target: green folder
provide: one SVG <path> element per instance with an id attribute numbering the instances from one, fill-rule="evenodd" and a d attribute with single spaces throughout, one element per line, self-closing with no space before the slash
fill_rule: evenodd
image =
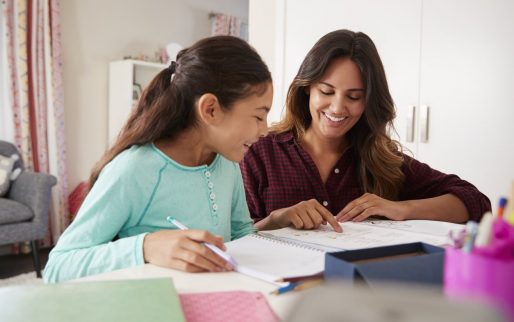
<path id="1" fill-rule="evenodd" d="M 178 296 L 171 278 L 155 278 L 153 279 L 84 282 L 41 285 L 4 287 L 0 289 L 0 318 L 1 322 L 52 321 L 80 322 L 85 321 L 121 321 L 125 322 L 136 321 L 152 321 L 156 322 L 165 321 L 185 321 Z"/>

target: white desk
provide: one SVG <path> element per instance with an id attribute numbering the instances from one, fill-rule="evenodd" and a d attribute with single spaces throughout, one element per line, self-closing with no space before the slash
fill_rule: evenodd
<path id="1" fill-rule="evenodd" d="M 220 291 L 254 291 L 261 292 L 267 299 L 274 311 L 281 319 L 285 319 L 288 315 L 295 303 L 299 301 L 304 292 L 292 292 L 280 295 L 270 295 L 269 293 L 277 288 L 276 286 L 235 272 L 221 273 L 188 273 L 171 269 L 166 269 L 151 264 L 147 264 L 142 266 L 115 271 L 88 277 L 82 278 L 76 281 L 82 281 L 126 279 L 136 279 L 160 277 L 171 277 L 179 293 L 209 292 Z M 432 233 L 446 235 L 449 229 L 464 226 L 447 223 L 422 221 L 417 223 L 423 225 L 422 228 Z M 316 293 L 320 290 L 316 288 Z"/>
<path id="2" fill-rule="evenodd" d="M 277 288 L 276 286 L 235 272 L 217 273 L 188 273 L 176 270 L 163 268 L 150 264 L 101 274 L 82 278 L 73 282 L 91 281 L 133 279 L 139 279 L 161 277 L 172 277 L 175 286 L 179 293 L 191 293 L 221 291 L 254 291 L 261 292 L 267 298 L 268 302 L 274 311 L 281 320 L 285 319 L 294 305 L 300 297 L 301 293 L 297 292 L 292 292 L 280 295 L 270 295 L 269 293 Z"/>
<path id="3" fill-rule="evenodd" d="M 366 322 L 391 321 L 391 312 L 398 315 L 402 321 L 426 322 L 440 320 L 459 322 L 507 322 L 497 311 L 483 303 L 475 302 L 449 301 L 437 290 L 416 285 L 412 286 L 395 284 L 376 285 L 373 289 L 361 288 L 343 283 L 332 283 L 307 291 L 286 293 L 281 295 L 270 295 L 269 292 L 277 288 L 274 285 L 233 272 L 225 273 L 190 273 L 158 267 L 150 264 L 142 266 L 115 271 L 79 279 L 74 282 L 126 279 L 138 279 L 160 277 L 171 277 L 179 293 L 186 293 L 239 290 L 260 292 L 264 294 L 274 311 L 281 320 L 285 320 L 290 314 L 292 321 L 308 322 L 317 320 L 322 321 L 340 321 L 344 318 Z"/>

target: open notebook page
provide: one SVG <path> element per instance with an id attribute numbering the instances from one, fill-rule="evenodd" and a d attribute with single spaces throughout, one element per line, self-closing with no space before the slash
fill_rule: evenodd
<path id="1" fill-rule="evenodd" d="M 319 273 L 324 270 L 324 251 L 322 250 L 285 241 L 274 238 L 270 238 L 256 234 L 251 234 L 242 238 L 232 241 L 226 243 L 227 251 L 238 263 L 237 271 L 269 282 L 273 282 L 282 278 L 310 275 Z"/>
<path id="2" fill-rule="evenodd" d="M 340 224 L 343 229 L 343 233 L 337 233 L 329 226 L 325 225 L 315 230 L 299 230 L 288 227 L 276 230 L 266 231 L 260 233 L 264 235 L 269 235 L 274 237 L 299 243 L 323 246 L 343 250 L 351 250 L 374 247 L 417 242 L 422 242 L 438 246 L 446 245 L 448 241 L 447 235 L 450 230 L 462 229 L 463 225 L 442 222 L 421 220 L 396 221 L 382 220 L 369 220 L 360 223 L 346 222 Z"/>

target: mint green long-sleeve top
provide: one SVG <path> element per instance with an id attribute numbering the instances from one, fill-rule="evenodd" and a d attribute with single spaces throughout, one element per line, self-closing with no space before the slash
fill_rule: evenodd
<path id="1" fill-rule="evenodd" d="M 98 179 L 85 199 L 75 219 L 62 235 L 50 255 L 43 274 L 45 282 L 58 282 L 81 277 L 144 264 L 143 249 L 144 234 L 164 229 L 176 229 L 165 220 L 170 215 L 192 229 L 202 229 L 221 236 L 227 241 L 239 238 L 255 231 L 247 206 L 240 170 L 237 164 L 217 155 L 211 164 L 197 167 L 189 167 L 183 166 L 174 161 L 152 144 L 140 146 L 134 146 L 121 153 L 104 167 Z"/>

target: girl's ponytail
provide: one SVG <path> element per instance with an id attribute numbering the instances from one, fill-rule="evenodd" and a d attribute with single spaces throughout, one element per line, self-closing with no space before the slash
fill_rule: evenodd
<path id="1" fill-rule="evenodd" d="M 134 145 L 144 145 L 163 138 L 173 139 L 184 130 L 195 125 L 196 121 L 195 110 L 195 102 L 202 95 L 206 93 L 215 94 L 223 109 L 229 109 L 236 101 L 263 89 L 267 83 L 271 81 L 271 75 L 267 67 L 255 50 L 243 40 L 230 36 L 217 36 L 200 40 L 190 47 L 182 50 L 178 53 L 176 62 L 171 62 L 170 66 L 159 73 L 144 90 L 138 103 L 117 138 L 114 144 L 94 167 L 89 180 L 89 188 L 93 186 L 103 168 L 120 153 Z"/>

